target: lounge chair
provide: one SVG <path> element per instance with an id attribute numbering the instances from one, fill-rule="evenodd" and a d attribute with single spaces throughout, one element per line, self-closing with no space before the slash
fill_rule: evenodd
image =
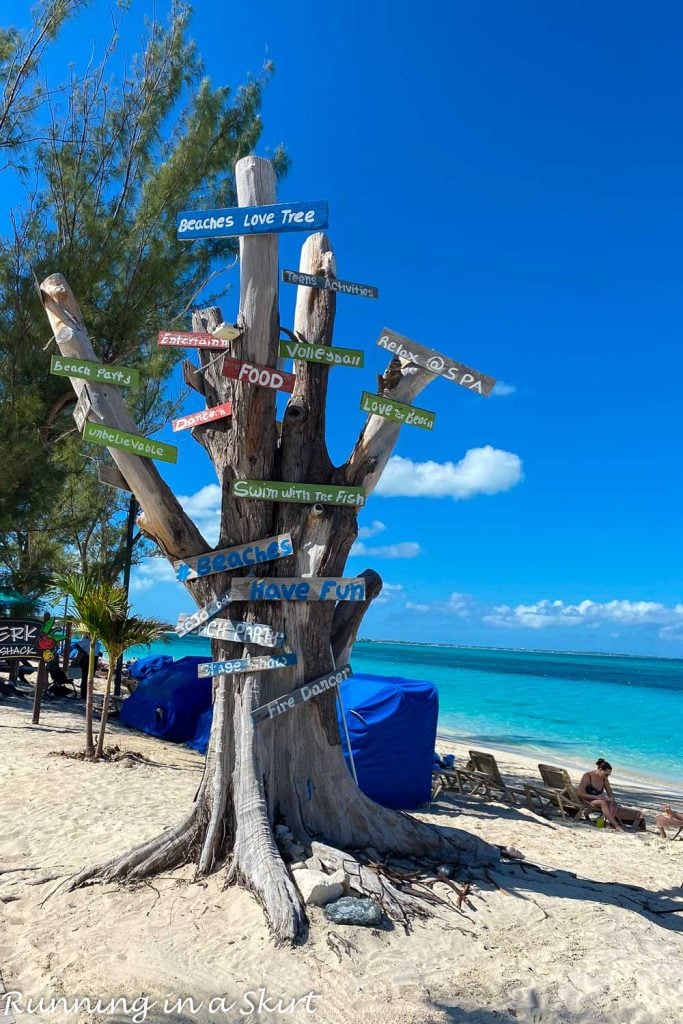
<path id="1" fill-rule="evenodd" d="M 518 799 L 523 802 L 526 798 L 524 792 L 508 785 L 502 777 L 494 755 L 479 751 L 469 750 L 469 763 L 463 768 L 454 768 L 450 769 L 434 768 L 432 800 L 436 798 L 442 790 L 455 789 L 461 794 L 482 796 L 486 799 L 502 799 L 516 806 Z"/>
<path id="2" fill-rule="evenodd" d="M 539 764 L 538 768 L 544 785 L 525 784 L 524 789 L 528 806 L 533 810 L 543 812 L 549 809 L 557 809 L 562 816 L 571 818 L 576 821 L 582 818 L 589 819 L 590 809 L 579 797 L 567 770 L 551 765 Z"/>

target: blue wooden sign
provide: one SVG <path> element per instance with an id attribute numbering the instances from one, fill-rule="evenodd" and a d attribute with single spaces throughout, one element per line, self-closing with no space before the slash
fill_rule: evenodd
<path id="1" fill-rule="evenodd" d="M 232 674 L 245 672 L 264 671 L 293 666 L 297 664 L 297 656 L 294 652 L 280 655 L 266 655 L 243 659 L 234 659 L 201 664 L 198 667 L 198 677 L 213 677 L 225 674 Z"/>
<path id="2" fill-rule="evenodd" d="M 307 203 L 287 203 L 264 206 L 206 210 L 200 211 L 182 211 L 177 214 L 177 238 L 181 240 L 301 231 L 309 231 L 328 226 L 328 201 L 316 201 Z"/>

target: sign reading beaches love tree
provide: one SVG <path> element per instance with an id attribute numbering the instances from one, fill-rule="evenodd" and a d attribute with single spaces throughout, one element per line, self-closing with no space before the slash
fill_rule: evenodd
<path id="1" fill-rule="evenodd" d="M 177 214 L 177 239 L 188 240 L 197 238 L 228 237 L 244 235 L 302 231 L 328 227 L 328 204 L 325 200 L 306 203 L 295 203 L 196 211 L 183 211 Z"/>
<path id="2" fill-rule="evenodd" d="M 265 671 L 294 666 L 297 662 L 297 657 L 295 653 L 285 653 L 287 654 L 267 656 L 266 655 L 243 659 L 236 659 L 200 664 L 198 670 L 198 677 L 213 677 L 225 674 L 231 674 L 247 672 Z"/>
<path id="3" fill-rule="evenodd" d="M 252 718 L 255 724 L 275 718 L 296 706 L 324 693 L 337 686 L 352 674 L 352 667 L 348 665 L 331 672 L 308 683 L 300 688 L 255 709 L 252 713 Z"/>
<path id="4" fill-rule="evenodd" d="M 399 358 L 407 360 L 449 380 L 485 396 L 489 395 L 496 383 L 494 379 L 435 351 L 427 348 L 398 333 L 385 328 L 376 343 Z"/>
<path id="5" fill-rule="evenodd" d="M 244 545 L 229 548 L 174 562 L 173 566 L 176 572 L 176 579 L 182 582 L 228 570 L 252 566 L 292 555 L 293 549 L 290 533 L 270 537 Z"/>
<path id="6" fill-rule="evenodd" d="M 118 429 L 99 424 L 87 422 L 82 435 L 84 440 L 140 456 L 171 463 L 177 463 L 178 449 L 174 446 L 128 433 Z"/>
<path id="7" fill-rule="evenodd" d="M 95 362 L 74 357 L 52 356 L 50 374 L 86 380 L 94 383 L 109 384 L 120 386 L 139 387 L 139 371 L 110 364 L 100 364 Z"/>
<path id="8" fill-rule="evenodd" d="M 361 507 L 365 504 L 365 489 L 361 487 L 303 483 L 288 483 L 277 481 L 261 481 L 244 479 L 234 481 L 232 485 L 233 497 L 242 498 L 312 504 L 324 504 Z"/>
<path id="9" fill-rule="evenodd" d="M 374 414 L 401 424 L 412 425 L 429 430 L 433 430 L 435 419 L 435 413 L 417 408 L 410 405 L 392 400 L 366 392 L 362 392 L 360 408 L 364 411 Z"/>

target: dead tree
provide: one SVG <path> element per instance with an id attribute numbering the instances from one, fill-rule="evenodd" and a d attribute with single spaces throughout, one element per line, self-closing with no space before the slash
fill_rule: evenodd
<path id="1" fill-rule="evenodd" d="M 273 825 L 284 821 L 302 843 L 316 836 L 337 847 L 358 849 L 367 846 L 395 855 L 431 856 L 466 866 L 496 861 L 497 852 L 467 832 L 435 828 L 373 803 L 355 786 L 341 751 L 333 690 L 255 728 L 252 710 L 320 676 L 345 662 L 367 607 L 382 587 L 378 575 L 368 570 L 366 600 L 355 604 L 327 602 L 262 602 L 229 606 L 230 618 L 266 623 L 286 635 L 287 648 L 297 653 L 297 667 L 271 672 L 220 676 L 215 682 L 213 722 L 202 783 L 190 812 L 176 828 L 73 879 L 72 887 L 102 880 L 136 881 L 194 860 L 200 876 L 222 866 L 255 893 L 277 941 L 294 940 L 306 922 L 301 900 L 274 841 Z M 186 365 L 186 378 L 210 406 L 232 401 L 232 418 L 194 428 L 193 434 L 210 456 L 223 492 L 219 549 L 287 532 L 292 536 L 294 555 L 256 567 L 257 575 L 341 577 L 357 531 L 357 509 L 238 499 L 230 491 L 234 478 L 363 486 L 371 494 L 397 442 L 400 425 L 370 414 L 346 463 L 334 467 L 326 446 L 325 425 L 328 366 L 302 361 L 295 363 L 296 383 L 278 434 L 275 391 L 224 377 L 214 352 L 200 351 L 202 374 Z M 244 330 L 234 349 L 243 361 L 275 367 L 280 333 L 278 305 L 278 235 L 242 236 L 239 326 Z M 150 460 L 112 449 L 111 455 L 143 509 L 145 528 L 170 560 L 179 560 L 211 550 Z M 44 306 L 62 355 L 95 358 L 79 308 L 65 280 L 57 273 L 41 283 Z M 294 328 L 296 337 L 319 346 L 332 344 L 336 292 L 298 287 Z M 238 203 L 244 207 L 275 203 L 275 175 L 269 161 L 249 156 L 236 165 Z M 136 431 L 116 388 L 87 383 L 93 418 L 130 432 Z M 320 232 L 305 239 L 299 270 L 316 275 L 336 272 L 330 239 Z M 434 377 L 429 371 L 405 364 L 388 394 L 409 404 Z M 239 570 L 188 581 L 186 585 L 200 607 L 226 591 Z M 246 657 L 246 646 L 213 639 L 214 660 Z M 220 312 L 213 308 L 195 317 L 194 329 L 214 326 Z M 79 395 L 84 382 L 72 381 Z"/>

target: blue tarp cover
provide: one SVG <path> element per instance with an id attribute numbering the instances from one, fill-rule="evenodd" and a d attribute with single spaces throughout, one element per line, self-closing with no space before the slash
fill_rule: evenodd
<path id="1" fill-rule="evenodd" d="M 148 676 L 173 663 L 173 657 L 166 655 L 154 655 L 138 659 L 129 666 L 127 670 L 132 677 L 139 680 Z"/>
<path id="2" fill-rule="evenodd" d="M 123 702 L 119 722 L 130 727 L 167 740 L 182 742 L 191 738 L 195 731 L 198 717 L 207 709 L 211 709 L 212 691 L 212 678 L 198 678 L 197 665 L 211 661 L 210 657 L 187 656 L 170 664 L 165 663 L 155 672 L 140 680 L 134 692 Z"/>
<path id="3" fill-rule="evenodd" d="M 197 721 L 195 731 L 191 738 L 187 740 L 187 745 L 202 754 L 205 754 L 208 746 L 212 721 L 213 711 L 213 707 L 211 706 L 201 713 Z"/>

